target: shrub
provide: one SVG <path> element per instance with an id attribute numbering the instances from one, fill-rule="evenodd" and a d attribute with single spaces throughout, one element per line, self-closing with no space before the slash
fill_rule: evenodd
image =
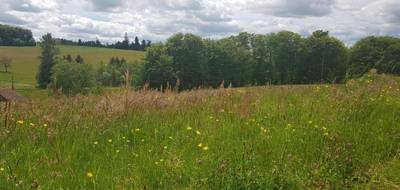
<path id="1" fill-rule="evenodd" d="M 53 75 L 54 86 L 56 89 L 60 89 L 65 94 L 71 95 L 81 93 L 86 93 L 92 89 L 96 86 L 95 74 L 95 70 L 90 65 L 86 64 L 71 63 L 65 62 L 55 65 L 52 71 Z"/>

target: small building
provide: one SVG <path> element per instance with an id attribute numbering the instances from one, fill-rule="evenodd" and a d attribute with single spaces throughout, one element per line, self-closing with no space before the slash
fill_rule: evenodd
<path id="1" fill-rule="evenodd" d="M 0 89 L 0 103 L 1 103 L 4 102 L 5 102 L 5 106 L 3 109 L 0 104 L 0 115 L 4 114 L 4 126 L 7 127 L 8 125 L 9 115 L 11 111 L 11 106 L 12 102 L 20 101 L 24 99 L 24 97 L 20 95 L 16 92 L 13 90 Z"/>
<path id="2" fill-rule="evenodd" d="M 0 89 L 0 102 L 13 102 L 20 101 L 24 99 L 24 97 L 20 95 L 16 92 L 13 90 Z"/>

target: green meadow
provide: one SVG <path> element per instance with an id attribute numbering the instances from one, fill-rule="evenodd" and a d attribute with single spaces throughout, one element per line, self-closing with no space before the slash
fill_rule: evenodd
<path id="1" fill-rule="evenodd" d="M 14 106 L 10 127 L 0 127 L 0 189 L 195 189 L 363 189 L 400 189 L 400 78 L 374 74 L 340 85 L 269 86 L 232 89 L 199 90 L 180 92 L 168 91 L 164 93 L 146 90 L 137 91 L 121 90 L 98 95 L 67 97 L 51 97 L 42 101 L 36 100 L 18 103 Z"/>
<path id="2" fill-rule="evenodd" d="M 10 47 L 0 46 L 0 57 L 4 56 L 12 59 L 12 66 L 11 71 L 14 75 L 14 79 L 17 86 L 21 88 L 31 88 L 36 86 L 36 75 L 40 61 L 38 57 L 40 56 L 40 47 Z M 113 57 L 123 57 L 129 62 L 133 62 L 142 58 L 144 53 L 136 51 L 125 50 L 121 50 L 105 48 L 82 47 L 78 46 L 62 46 L 57 46 L 60 50 L 60 57 L 69 54 L 74 58 L 79 54 L 84 58 L 85 63 L 96 65 L 98 65 L 102 62 L 107 63 Z M 0 86 L 9 86 L 11 79 L 11 73 L 4 73 L 2 68 L 0 68 Z"/>

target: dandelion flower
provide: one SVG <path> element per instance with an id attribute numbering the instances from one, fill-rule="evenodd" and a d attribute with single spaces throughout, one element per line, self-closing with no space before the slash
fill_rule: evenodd
<path id="1" fill-rule="evenodd" d="M 0 171 L 4 171 L 5 169 L 2 167 L 1 166 Z"/>
<path id="2" fill-rule="evenodd" d="M 108 142 L 111 143 L 112 143 L 112 139 L 108 139 Z"/>
<path id="3" fill-rule="evenodd" d="M 189 131 L 192 130 L 192 129 L 189 125 L 186 129 Z"/>
<path id="4" fill-rule="evenodd" d="M 197 130 L 196 133 L 197 135 L 201 135 L 201 132 Z"/>
<path id="5" fill-rule="evenodd" d="M 202 143 L 199 143 L 197 146 L 201 148 L 203 146 Z"/>
<path id="6" fill-rule="evenodd" d="M 203 149 L 205 151 L 206 151 L 210 148 L 208 146 L 204 146 Z"/>
<path id="7" fill-rule="evenodd" d="M 162 147 L 165 149 L 166 149 L 169 147 L 167 146 Z"/>
<path id="8" fill-rule="evenodd" d="M 94 144 L 97 145 L 98 143 L 98 141 L 95 141 Z"/>
<path id="9" fill-rule="evenodd" d="M 17 123 L 20 124 L 24 124 L 24 121 L 22 120 L 18 120 Z"/>
<path id="10" fill-rule="evenodd" d="M 48 124 L 43 124 L 43 127 L 48 127 Z"/>
<path id="11" fill-rule="evenodd" d="M 87 172 L 87 177 L 92 178 L 94 176 L 93 173 L 89 172 Z"/>

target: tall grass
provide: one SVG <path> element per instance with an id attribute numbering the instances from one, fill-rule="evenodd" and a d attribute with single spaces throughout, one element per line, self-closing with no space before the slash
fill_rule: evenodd
<path id="1" fill-rule="evenodd" d="M 398 79 L 386 76 L 368 75 L 361 79 L 352 81 L 342 86 L 327 85 L 266 87 L 210 90 L 200 90 L 177 93 L 170 91 L 163 93 L 145 90 L 136 92 L 130 91 L 113 92 L 102 95 L 63 97 L 35 102 L 31 101 L 17 104 L 13 114 L 13 125 L 0 129 L 0 189 L 278 189 L 362 189 L 374 187 L 389 189 L 399 187 L 399 169 L 390 169 L 392 178 L 380 175 L 386 165 L 397 167 L 400 145 L 400 87 Z"/>

